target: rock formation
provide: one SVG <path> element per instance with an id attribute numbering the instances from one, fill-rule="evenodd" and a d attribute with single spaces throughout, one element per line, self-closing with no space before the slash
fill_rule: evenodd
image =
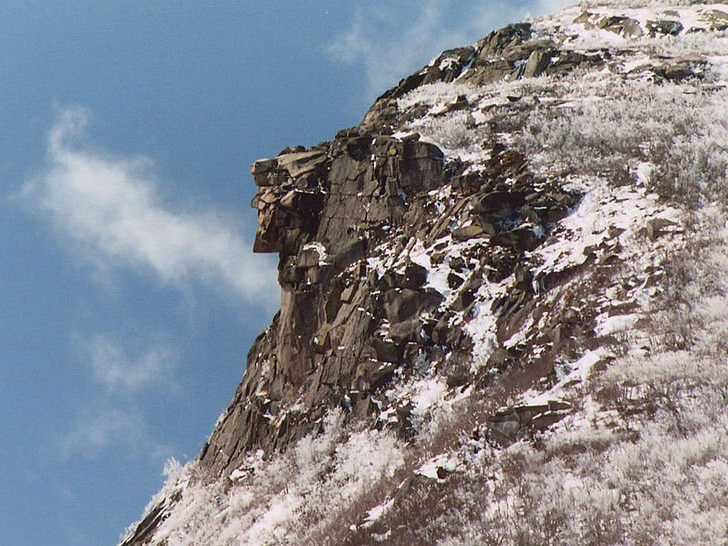
<path id="1" fill-rule="evenodd" d="M 641 80 L 656 85 L 703 81 L 707 76 L 710 59 L 703 55 L 660 54 L 641 58 L 630 44 L 638 39 L 667 40 L 694 32 L 711 32 L 728 28 L 728 14 L 716 9 L 698 11 L 701 28 L 689 28 L 667 9 L 642 22 L 640 14 L 595 9 L 571 14 L 568 24 L 517 23 L 491 33 L 476 44 L 443 52 L 434 62 L 401 81 L 377 99 L 359 126 L 339 132 L 332 141 L 310 148 L 288 148 L 272 159 L 257 160 L 250 170 L 258 192 L 252 203 L 260 219 L 253 251 L 278 254 L 281 309 L 250 350 L 245 375 L 232 401 L 200 455 L 199 466 L 210 480 L 225 480 L 245 466 L 249 455 L 259 449 L 272 458 L 306 436 L 319 431 L 328 412 L 339 407 L 349 422 L 392 431 L 405 442 L 417 435 L 412 400 L 394 388 L 420 377 L 435 377 L 449 394 L 478 392 L 487 397 L 491 386 L 507 384 L 517 394 L 534 387 L 555 393 L 586 379 L 586 370 L 564 375 L 563 364 L 589 356 L 588 369 L 607 366 L 616 356 L 598 348 L 618 343 L 613 324 L 635 323 L 634 310 L 655 294 L 651 287 L 665 279 L 657 257 L 682 245 L 677 208 L 655 197 L 645 185 L 639 165 L 612 163 L 585 174 L 567 164 L 535 167 L 523 141 L 513 141 L 533 119 L 557 119 L 580 98 L 554 91 L 557 82 L 583 74 L 606 73 L 618 86 Z M 484 426 L 489 439 L 502 447 L 549 429 L 577 409 L 555 398 L 511 405 L 489 415 Z M 121 544 L 128 546 L 154 543 L 155 530 L 174 509 L 176 498 L 164 498 Z M 597 45 L 577 45 L 576 30 L 607 37 Z M 438 85 L 450 90 L 436 103 L 428 99 L 427 90 Z M 574 220 L 590 213 L 600 220 L 592 225 Z M 623 40 L 620 47 L 607 45 L 611 39 Z M 638 264 L 627 276 L 623 265 Z M 640 238 L 652 242 L 646 247 L 634 242 Z"/>

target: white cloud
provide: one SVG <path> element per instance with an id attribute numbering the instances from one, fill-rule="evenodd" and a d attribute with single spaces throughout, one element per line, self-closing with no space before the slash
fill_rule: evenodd
<path id="1" fill-rule="evenodd" d="M 350 29 L 336 37 L 328 49 L 329 54 L 334 60 L 363 68 L 368 84 L 368 99 L 372 99 L 400 80 L 421 67 L 445 49 L 462 46 L 473 43 L 498 27 L 532 16 L 554 12 L 566 5 L 577 3 L 570 0 L 542 0 L 527 2 L 456 0 L 425 0 L 412 10 L 413 19 L 402 21 L 402 10 L 394 7 L 392 3 L 380 3 L 357 9 Z"/>
<path id="2" fill-rule="evenodd" d="M 157 184 L 151 172 L 152 163 L 149 159 L 116 157 L 104 154 L 84 143 L 87 114 L 78 110 L 63 111 L 50 133 L 48 143 L 48 166 L 42 174 L 26 184 L 23 193 L 35 209 L 49 216 L 60 233 L 81 249 L 85 257 L 102 268 L 123 266 L 143 269 L 153 273 L 161 282 L 180 284 L 192 280 L 200 281 L 215 287 L 225 287 L 243 301 L 268 306 L 277 301 L 278 290 L 273 262 L 269 257 L 252 257 L 252 244 L 241 236 L 241 226 L 218 213 L 176 210 L 162 201 L 158 193 Z"/>
<path id="3" fill-rule="evenodd" d="M 174 374 L 177 368 L 178 356 L 169 346 L 159 343 L 152 343 L 138 351 L 130 352 L 119 339 L 106 335 L 98 335 L 86 338 L 76 335 L 73 341 L 77 359 L 81 366 L 90 370 L 90 379 L 94 387 L 91 395 L 79 405 L 75 420 L 71 421 L 60 439 L 60 453 L 64 459 L 79 456 L 90 460 L 112 450 L 127 457 L 140 458 L 157 461 L 168 457 L 173 450 L 159 441 L 156 434 L 151 430 L 137 398 L 144 389 L 163 386 L 163 392 L 157 392 L 156 397 L 178 389 Z"/>
<path id="4" fill-rule="evenodd" d="M 133 458 L 142 458 L 155 461 L 164 460 L 172 454 L 173 450 L 156 439 L 143 416 L 134 407 L 118 407 L 98 405 L 85 408 L 83 414 L 78 417 L 70 431 L 65 434 L 60 442 L 61 454 L 65 459 L 80 457 L 87 459 L 93 459 L 112 449 L 118 454 Z"/>
<path id="5" fill-rule="evenodd" d="M 169 346 L 162 344 L 154 344 L 133 355 L 124 349 L 121 342 L 109 336 L 97 335 L 88 339 L 76 338 L 78 357 L 92 372 L 94 381 L 111 392 L 137 392 L 156 385 L 164 385 L 168 389 L 175 386 L 174 375 L 179 356 Z"/>
<path id="6" fill-rule="evenodd" d="M 444 49 L 446 45 L 459 45 L 464 39 L 458 29 L 442 29 L 439 24 L 443 16 L 444 1 L 439 0 L 428 0 L 423 2 L 415 20 L 396 32 L 392 32 L 392 26 L 397 19 L 397 10 L 383 5 L 370 6 L 356 10 L 351 29 L 337 37 L 328 50 L 333 59 L 349 64 L 362 65 L 365 71 L 370 95 L 379 94 L 427 61 L 427 56 Z"/>

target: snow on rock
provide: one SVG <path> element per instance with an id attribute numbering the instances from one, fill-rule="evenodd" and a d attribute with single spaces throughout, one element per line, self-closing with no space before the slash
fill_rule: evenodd
<path id="1" fill-rule="evenodd" d="M 365 521 L 362 525 L 362 527 L 366 528 L 370 527 L 387 513 L 388 510 L 392 507 L 394 503 L 394 499 L 387 499 L 385 502 L 375 507 L 368 511 Z"/>
<path id="2" fill-rule="evenodd" d="M 628 315 L 617 315 L 609 317 L 600 316 L 597 320 L 598 322 L 595 332 L 597 336 L 605 336 L 630 329 L 639 321 L 640 316 L 636 314 L 630 314 Z"/>
<path id="3" fill-rule="evenodd" d="M 412 503 L 406 497 L 424 483 L 433 499 L 459 506 L 457 525 L 437 529 L 443 546 L 508 542 L 515 534 L 482 536 L 515 520 L 535 543 L 581 543 L 606 530 L 620 530 L 611 543 L 635 543 L 633 528 L 650 523 L 649 536 L 666 543 L 716 544 L 726 513 L 719 501 L 705 503 L 715 511 L 703 521 L 693 499 L 726 490 L 722 414 L 726 383 L 725 352 L 725 240 L 728 38 L 720 28 L 725 4 L 622 2 L 589 2 L 531 22 L 498 30 L 471 47 L 441 56 L 387 92 L 371 109 L 361 127 L 341 131 L 333 141 L 305 151 L 294 149 L 253 166 L 260 223 L 255 249 L 281 255 L 282 311 L 251 350 L 246 376 L 230 407 L 221 416 L 199 462 L 170 466 L 167 483 L 122 542 L 126 546 L 314 544 L 324 536 L 340 544 L 355 534 L 360 543 L 413 543 L 406 526 L 392 525 Z M 645 460 L 665 468 L 662 452 L 669 453 L 676 490 L 645 467 Z M 415 520 L 422 537 L 450 516 L 445 510 Z M 544 516 L 559 530 L 551 537 L 539 522 Z M 657 515 L 666 513 L 680 520 L 668 528 Z M 442 485 L 457 471 L 455 494 Z M 409 483 L 406 494 L 391 483 Z"/>
<path id="4" fill-rule="evenodd" d="M 447 475 L 456 471 L 459 466 L 459 461 L 453 455 L 444 454 L 427 461 L 416 470 L 415 474 L 423 476 L 429 479 L 443 483 Z"/>

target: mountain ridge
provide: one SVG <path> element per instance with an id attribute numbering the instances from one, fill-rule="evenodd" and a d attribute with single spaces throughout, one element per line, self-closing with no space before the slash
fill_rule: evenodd
<path id="1" fill-rule="evenodd" d="M 592 460 L 642 448 L 655 455 L 642 436 L 687 441 L 721 427 L 718 400 L 728 380 L 720 360 L 725 354 L 720 250 L 725 246 L 726 166 L 726 81 L 728 77 L 728 13 L 715 3 L 676 2 L 654 6 L 597 2 L 492 32 L 476 44 L 447 51 L 379 97 L 359 125 L 314 148 L 291 148 L 252 165 L 259 222 L 254 251 L 278 253 L 282 309 L 252 346 L 244 379 L 195 464 L 171 468 L 168 483 L 120 544 L 474 544 L 617 544 L 722 543 L 728 532 L 698 518 L 696 505 L 681 506 L 666 492 L 667 507 L 626 482 L 608 489 L 597 488 L 599 472 L 578 458 L 585 453 Z M 531 504 L 556 490 L 536 467 L 552 465 L 564 482 L 576 482 L 569 494 L 577 516 L 556 499 L 543 510 Z M 728 491 L 713 475 L 727 461 L 714 444 L 725 440 L 723 429 L 700 460 L 717 491 Z M 713 424 L 685 415 L 700 398 Z M 654 503 L 654 514 L 635 508 L 636 498 Z M 647 468 L 635 484 L 650 483 L 657 469 Z M 600 493 L 584 501 L 581 481 Z M 425 498 L 443 503 L 441 512 L 421 504 Z M 726 513 L 726 502 L 715 500 L 714 515 Z M 683 361 L 702 362 L 701 371 Z"/>

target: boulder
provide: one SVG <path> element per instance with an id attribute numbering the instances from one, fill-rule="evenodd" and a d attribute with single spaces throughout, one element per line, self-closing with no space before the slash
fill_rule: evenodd
<path id="1" fill-rule="evenodd" d="M 549 49 L 539 49 L 533 51 L 530 55 L 526 64 L 522 77 L 529 78 L 537 77 L 543 74 L 546 70 L 551 62 L 552 58 L 556 55 L 556 51 Z"/>
<path id="2" fill-rule="evenodd" d="M 649 20 L 646 24 L 646 29 L 651 36 L 659 35 L 666 35 L 677 36 L 684 30 L 684 26 L 680 21 L 674 20 Z"/>
<path id="3" fill-rule="evenodd" d="M 456 79 L 470 62 L 475 54 L 475 49 L 471 47 L 463 47 L 445 51 L 430 64 L 413 74 L 403 79 L 395 86 L 384 93 L 376 100 L 375 105 L 396 99 L 404 95 L 422 85 L 440 82 L 449 83 Z"/>
<path id="4" fill-rule="evenodd" d="M 472 225 L 455 229 L 452 233 L 453 240 L 462 241 L 466 241 L 472 239 L 486 237 L 487 235 L 486 231 L 481 226 L 476 224 L 472 224 Z"/>
<path id="5" fill-rule="evenodd" d="M 543 234 L 535 228 L 530 226 L 524 225 L 509 231 L 498 234 L 491 239 L 492 243 L 501 246 L 511 248 L 520 252 L 526 252 L 535 250 L 543 242 Z"/>
<path id="6" fill-rule="evenodd" d="M 587 28 L 594 28 L 598 16 L 593 13 L 588 11 L 584 11 L 572 21 L 574 22 L 572 23 L 584 25 Z"/>
<path id="7" fill-rule="evenodd" d="M 663 218 L 656 218 L 648 221 L 645 228 L 646 236 L 653 242 L 663 235 L 672 231 L 674 231 L 679 227 L 677 223 Z"/>
<path id="8" fill-rule="evenodd" d="M 460 287 L 465 281 L 463 277 L 451 271 L 448 275 L 447 280 L 449 288 L 456 289 Z"/>
<path id="9" fill-rule="evenodd" d="M 440 303 L 442 296 L 431 290 L 421 291 L 409 289 L 391 289 L 383 294 L 383 309 L 386 317 L 392 324 L 405 321 L 413 317 L 424 310 Z"/>
<path id="10" fill-rule="evenodd" d="M 640 38 L 644 33 L 638 21 L 625 16 L 606 16 L 597 23 L 597 28 L 618 34 L 626 38 Z"/>
<path id="11" fill-rule="evenodd" d="M 728 14 L 724 11 L 716 9 L 705 10 L 701 16 L 701 20 L 709 24 L 710 29 L 716 31 L 722 31 L 728 29 Z"/>
<path id="12" fill-rule="evenodd" d="M 297 178 L 313 171 L 326 162 L 326 156 L 324 150 L 315 150 L 307 152 L 289 153 L 278 157 L 277 160 L 279 168 L 287 171 L 291 178 Z"/>
<path id="13" fill-rule="evenodd" d="M 423 286 L 427 283 L 429 273 L 428 270 L 416 263 L 410 262 L 405 268 L 403 277 L 399 285 L 403 288 L 417 289 Z"/>
<path id="14" fill-rule="evenodd" d="M 479 50 L 474 63 L 475 66 L 481 65 L 488 62 L 492 57 L 501 55 L 509 49 L 518 46 L 531 38 L 532 34 L 532 25 L 529 23 L 520 23 L 518 24 L 512 24 L 491 33 L 479 43 Z"/>
<path id="15" fill-rule="evenodd" d="M 417 317 L 412 319 L 397 323 L 391 325 L 389 329 L 389 336 L 396 344 L 401 345 L 410 341 L 418 341 L 420 337 L 420 332 L 422 328 L 421 322 Z"/>
<path id="16" fill-rule="evenodd" d="M 459 95 L 456 99 L 450 102 L 445 104 L 435 112 L 434 112 L 433 116 L 443 116 L 447 114 L 452 112 L 466 109 L 470 106 L 467 99 L 466 95 Z"/>
<path id="17" fill-rule="evenodd" d="M 397 363 L 401 361 L 402 351 L 401 347 L 393 341 L 374 338 L 371 343 L 376 355 L 378 361 L 385 363 Z"/>
<path id="18" fill-rule="evenodd" d="M 262 159 L 255 162 L 251 168 L 251 173 L 257 186 L 262 187 L 272 185 L 273 181 L 268 175 L 277 170 L 278 166 L 277 159 Z"/>
<path id="19" fill-rule="evenodd" d="M 523 193 L 504 191 L 495 191 L 486 194 L 477 200 L 473 206 L 473 210 L 480 213 L 492 214 L 497 213 L 505 216 L 510 214 L 515 210 L 521 207 L 525 203 Z"/>
<path id="20" fill-rule="evenodd" d="M 488 430 L 501 443 L 509 444 L 516 441 L 529 432 L 544 431 L 566 417 L 573 408 L 570 404 L 560 401 L 550 401 L 544 404 L 515 406 L 498 412 L 488 419 Z"/>

